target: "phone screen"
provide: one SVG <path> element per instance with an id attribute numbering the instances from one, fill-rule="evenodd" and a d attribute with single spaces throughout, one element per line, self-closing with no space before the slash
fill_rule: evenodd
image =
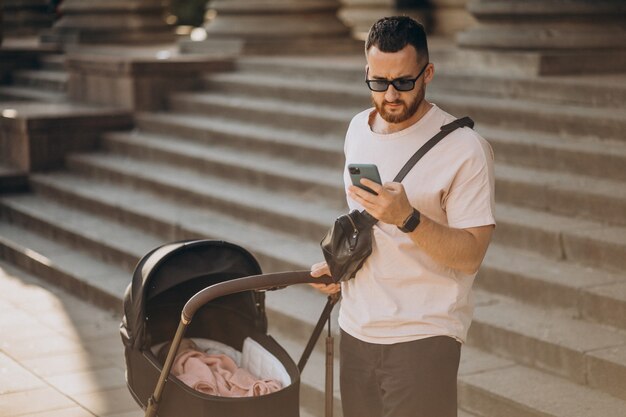
<path id="1" fill-rule="evenodd" d="M 360 183 L 361 178 L 366 178 L 379 184 L 382 184 L 378 170 L 377 166 L 374 164 L 348 164 L 348 170 L 351 178 L 352 184 L 373 194 L 377 194 L 376 192 Z"/>

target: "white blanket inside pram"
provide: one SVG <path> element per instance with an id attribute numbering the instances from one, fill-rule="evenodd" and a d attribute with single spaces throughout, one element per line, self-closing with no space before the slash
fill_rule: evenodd
<path id="1" fill-rule="evenodd" d="M 273 379 L 279 381 L 285 387 L 291 385 L 291 379 L 284 366 L 276 357 L 256 341 L 249 337 L 244 340 L 242 353 L 232 347 L 220 342 L 208 339 L 196 338 L 191 339 L 200 349 L 208 354 L 223 354 L 229 356 L 240 367 L 245 369 L 255 376 L 261 379 Z M 152 347 L 152 352 L 156 356 L 165 343 L 161 343 Z"/>

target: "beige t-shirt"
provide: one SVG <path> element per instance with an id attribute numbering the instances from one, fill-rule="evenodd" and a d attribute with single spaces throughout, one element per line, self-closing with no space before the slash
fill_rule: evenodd
<path id="1" fill-rule="evenodd" d="M 340 327 L 352 336 L 369 343 L 388 344 L 411 341 L 438 335 L 452 336 L 461 342 L 465 341 L 473 313 L 472 285 L 475 277 L 437 263 L 413 243 L 409 237 L 395 226 L 379 222 L 374 228 L 373 251 L 353 280 L 342 283 L 342 300 L 339 318 Z M 425 155 L 413 168 L 402 181 L 412 206 L 436 222 L 455 228 L 467 228 L 495 224 L 493 153 L 488 143 L 472 129 L 462 128 L 451 133 Z M 373 108 L 360 113 L 354 117 L 347 131 L 345 143 L 346 166 L 351 163 L 372 163 L 377 165 L 383 183 L 391 181 L 410 157 L 446 124 L 456 119 L 435 105 L 415 124 L 404 130 L 390 134 L 372 133 L 368 120 Z M 348 197 L 349 209 L 364 209 Z M 344 178 L 346 188 L 352 183 L 346 168 Z"/>

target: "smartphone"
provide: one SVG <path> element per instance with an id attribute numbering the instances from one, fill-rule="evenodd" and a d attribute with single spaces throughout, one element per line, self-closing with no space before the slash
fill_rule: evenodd
<path id="1" fill-rule="evenodd" d="M 360 178 L 366 178 L 379 184 L 382 184 L 378 170 L 377 166 L 374 164 L 348 164 L 348 170 L 351 178 L 352 184 L 373 194 L 377 195 L 377 193 L 368 187 L 365 186 L 360 183 Z"/>

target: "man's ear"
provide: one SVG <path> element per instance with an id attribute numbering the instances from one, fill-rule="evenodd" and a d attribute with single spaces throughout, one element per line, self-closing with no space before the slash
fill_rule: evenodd
<path id="1" fill-rule="evenodd" d="M 429 63 L 425 71 L 424 72 L 424 82 L 425 84 L 429 84 L 434 78 L 435 70 L 434 65 L 433 63 Z"/>

